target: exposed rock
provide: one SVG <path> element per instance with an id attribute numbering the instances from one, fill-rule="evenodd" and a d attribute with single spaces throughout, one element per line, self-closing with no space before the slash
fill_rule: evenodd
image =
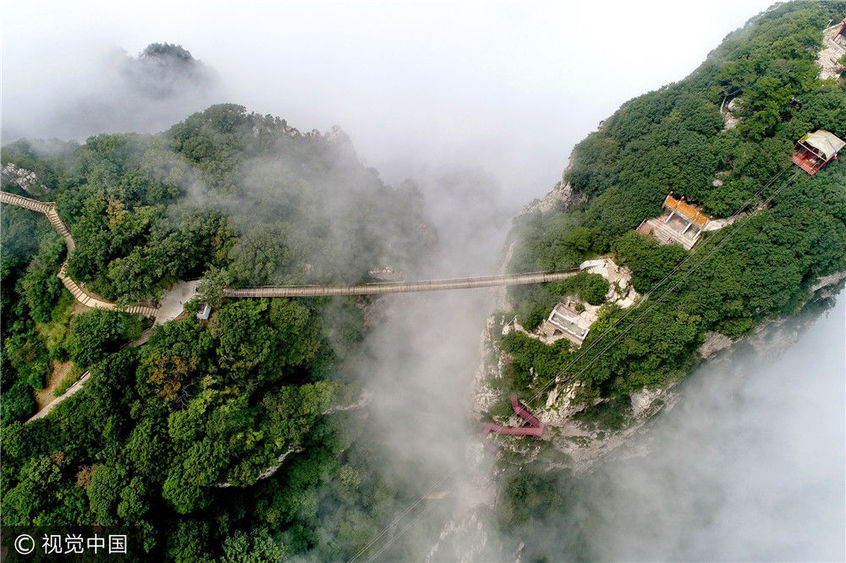
<path id="1" fill-rule="evenodd" d="M 602 275 L 610 284 L 605 300 L 622 308 L 627 308 L 633 305 L 641 296 L 633 287 L 631 283 L 632 272 L 625 266 L 618 266 L 611 257 L 606 256 L 582 262 L 579 267 L 584 272 Z"/>
<path id="2" fill-rule="evenodd" d="M 810 290 L 813 293 L 823 288 L 834 285 L 846 278 L 846 270 L 842 271 L 836 272 L 829 275 L 820 277 L 811 287 Z"/>
<path id="3" fill-rule="evenodd" d="M 741 121 L 739 115 L 742 109 L 742 104 L 741 100 L 738 96 L 730 101 L 721 108 L 721 112 L 724 120 L 724 126 L 723 131 L 724 131 L 736 128 Z"/>
<path id="4" fill-rule="evenodd" d="M 705 342 L 697 349 L 697 353 L 703 358 L 709 358 L 718 352 L 731 346 L 735 341 L 727 336 L 718 332 L 708 331 L 705 335 Z"/>
<path id="5" fill-rule="evenodd" d="M 545 196 L 541 199 L 535 199 L 521 211 L 519 215 L 523 215 L 538 212 L 545 213 L 559 206 L 568 209 L 586 200 L 586 196 L 577 192 L 570 184 L 562 180 Z"/>
<path id="6" fill-rule="evenodd" d="M 650 389 L 644 388 L 639 391 L 631 393 L 630 397 L 632 408 L 632 415 L 636 418 L 643 418 L 651 409 L 656 403 L 656 401 L 665 395 L 665 391 L 661 389 Z"/>
<path id="7" fill-rule="evenodd" d="M 820 299 L 828 299 L 837 296 L 839 292 L 831 286 L 827 286 L 821 290 L 815 296 Z"/>
<path id="8" fill-rule="evenodd" d="M 724 170 L 716 173 L 714 178 L 712 181 L 712 186 L 717 187 L 723 186 L 725 181 L 731 174 L 731 170 Z"/>
<path id="9" fill-rule="evenodd" d="M 298 453 L 302 451 L 301 447 L 290 447 L 278 457 L 275 464 L 270 466 L 257 477 L 257 480 L 263 480 L 275 474 L 289 455 L 293 453 Z M 236 486 L 233 483 L 225 482 L 223 483 L 218 483 L 214 485 L 217 488 L 228 488 Z"/>
<path id="10" fill-rule="evenodd" d="M 839 22 L 823 31 L 823 47 L 819 53 L 817 58 L 816 63 L 820 70 L 819 78 L 823 80 L 833 78 L 835 79 L 843 73 L 844 67 L 840 64 L 839 60 L 846 52 L 846 39 L 841 36 L 837 36 L 837 32 L 840 30 L 841 22 Z"/>
<path id="11" fill-rule="evenodd" d="M 727 105 L 726 108 L 730 113 L 735 113 L 739 112 L 742 106 L 742 102 L 740 97 L 733 98 Z"/>
<path id="12" fill-rule="evenodd" d="M 576 413 L 580 412 L 586 408 L 586 404 L 575 403 L 574 400 L 576 393 L 581 386 L 581 382 L 571 382 L 564 385 L 558 386 L 551 390 L 547 398 L 546 404 L 542 411 L 535 413 L 544 425 L 560 427 L 565 425 Z"/>
<path id="13" fill-rule="evenodd" d="M 369 329 L 378 325 L 386 315 L 388 307 L 388 302 L 383 299 L 375 298 L 377 299 L 360 299 L 356 301 L 356 306 L 362 308 L 364 312 L 364 325 L 365 329 Z"/>
<path id="14" fill-rule="evenodd" d="M 331 407 L 322 412 L 323 415 L 328 415 L 333 414 L 339 412 L 344 412 L 358 409 L 364 407 L 370 403 L 370 398 L 367 394 L 363 394 L 358 401 L 345 405 L 339 405 Z"/>
<path id="15" fill-rule="evenodd" d="M 473 412 L 478 417 L 493 407 L 500 398 L 500 392 L 493 388 L 493 382 L 503 377 L 505 370 L 505 357 L 494 344 L 493 339 L 494 332 L 504 330 L 497 315 L 489 315 L 486 324 L 486 328 L 480 336 L 480 356 L 483 360 L 474 374 L 474 384 L 475 394 L 473 406 Z"/>
<path id="16" fill-rule="evenodd" d="M 562 175 L 562 180 L 557 183 L 550 192 L 540 199 L 535 199 L 525 207 L 521 211 L 518 216 L 538 212 L 545 213 L 560 206 L 565 210 L 587 200 L 587 196 L 578 192 L 568 183 L 564 179 L 572 164 L 572 152 L 568 163 Z"/>
<path id="17" fill-rule="evenodd" d="M 289 449 L 287 450 L 277 458 L 276 464 L 268 468 L 258 476 L 258 480 L 265 479 L 275 474 L 281 466 L 286 458 L 293 453 L 297 453 L 302 451 L 302 449 L 298 447 L 289 447 Z"/>
<path id="18" fill-rule="evenodd" d="M 16 185 L 28 193 L 37 196 L 42 196 L 50 191 L 46 186 L 38 181 L 35 172 L 19 167 L 12 163 L 10 163 L 3 167 L 1 176 L 3 184 L 10 183 Z"/>

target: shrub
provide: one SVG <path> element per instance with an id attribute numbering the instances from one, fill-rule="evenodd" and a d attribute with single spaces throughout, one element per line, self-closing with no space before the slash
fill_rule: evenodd
<path id="1" fill-rule="evenodd" d="M 610 286 L 609 282 L 599 274 L 580 272 L 579 274 L 565 281 L 565 289 L 568 294 L 575 294 L 581 299 L 593 305 L 599 305 L 603 303 Z"/>
<path id="2" fill-rule="evenodd" d="M 88 368 L 112 353 L 118 350 L 122 345 L 139 336 L 141 332 L 141 323 L 137 316 L 133 315 L 105 310 L 95 310 L 78 315 L 74 318 L 65 345 L 70 359 L 79 366 L 83 368 Z"/>

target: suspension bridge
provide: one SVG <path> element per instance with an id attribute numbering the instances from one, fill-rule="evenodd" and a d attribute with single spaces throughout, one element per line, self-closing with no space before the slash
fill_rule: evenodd
<path id="1" fill-rule="evenodd" d="M 579 273 L 579 268 L 565 271 L 549 272 L 539 272 L 405 282 L 379 282 L 362 284 L 326 286 L 322 285 L 297 285 L 273 287 L 233 288 L 224 288 L 224 296 L 231 298 L 315 297 L 330 296 L 368 295 L 424 292 L 533 284 L 562 280 L 573 276 Z M 55 203 L 42 201 L 6 192 L 0 190 L 0 202 L 45 214 L 56 231 L 63 236 L 68 250 L 68 255 L 75 250 L 76 245 L 67 228 L 57 214 Z M 66 287 L 79 302 L 90 307 L 138 313 L 150 317 L 155 317 L 157 312 L 156 308 L 144 306 L 120 307 L 115 304 L 93 295 L 65 274 L 67 260 L 57 275 Z"/>
<path id="2" fill-rule="evenodd" d="M 382 282 L 353 285 L 326 286 L 312 285 L 248 288 L 240 289 L 224 288 L 224 296 L 232 298 L 301 297 L 366 295 L 423 292 L 533 284 L 562 280 L 573 276 L 579 273 L 579 269 L 557 272 L 542 272 L 435 280 L 408 282 Z"/>

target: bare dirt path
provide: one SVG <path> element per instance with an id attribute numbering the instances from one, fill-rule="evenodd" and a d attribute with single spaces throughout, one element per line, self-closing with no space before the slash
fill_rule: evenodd
<path id="1" fill-rule="evenodd" d="M 56 399 L 56 397 L 53 393 L 70 372 L 73 363 L 69 361 L 65 362 L 55 363 L 48 382 L 47 386 L 36 392 L 35 396 L 39 412 Z"/>
<path id="2" fill-rule="evenodd" d="M 39 411 L 25 422 L 28 424 L 33 421 L 46 416 L 62 402 L 82 389 L 90 377 L 90 372 L 86 370 L 77 381 L 66 390 L 63 394 L 58 397 L 52 396 L 52 389 L 49 395 L 43 395 L 44 399 L 53 398 L 43 405 L 39 400 Z M 153 326 L 143 332 L 139 338 L 127 345 L 130 347 L 137 347 L 147 342 L 150 338 L 153 331 Z M 55 388 L 52 377 L 50 387 Z M 46 388 L 39 393 L 39 396 L 47 390 Z M 71 367 L 73 362 L 65 362 Z M 59 382 L 65 378 L 63 377 L 58 379 Z"/>

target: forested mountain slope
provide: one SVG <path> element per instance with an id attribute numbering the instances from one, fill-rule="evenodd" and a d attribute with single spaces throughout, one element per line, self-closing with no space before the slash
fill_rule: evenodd
<path id="1" fill-rule="evenodd" d="M 114 525 L 136 532 L 133 552 L 179 560 L 249 554 L 274 560 L 289 552 L 320 548 L 326 558 L 348 558 L 371 529 L 387 520 L 403 497 L 368 468 L 370 457 L 334 432 L 348 414 L 325 415 L 359 400 L 340 368 L 357 351 L 365 333 L 366 299 L 264 300 L 212 301 L 215 308 L 208 322 L 196 318 L 197 298 L 188 304 L 189 313 L 153 329 L 146 345 L 126 347 L 140 337 L 146 321 L 132 314 L 79 308 L 55 276 L 66 252 L 61 238 L 40 213 L 4 205 L 2 211 L 2 419 L 3 423 L 2 516 L 4 525 Z M 278 118 L 247 113 L 241 106 L 221 105 L 191 116 L 159 135 L 98 135 L 81 144 L 20 141 L 3 149 L 4 179 L 4 190 L 53 202 L 77 243 L 68 260 L 67 274 L 91 290 L 117 302 L 153 301 L 176 281 L 206 276 L 209 286 L 366 280 L 368 268 L 388 265 L 409 273 L 425 259 L 435 233 L 422 216 L 422 200 L 412 184 L 395 189 L 382 183 L 374 170 L 363 167 L 342 131 L 301 133 Z M 43 418 L 24 424 L 36 407 L 33 392 L 69 370 L 62 390 L 85 369 L 92 373 L 84 388 Z M 325 506 L 337 506 L 336 518 L 320 519 Z M 284 458 L 285 464 L 271 479 L 264 476 Z"/>
<path id="2" fill-rule="evenodd" d="M 2 208 L 2 464 L 2 525 L 106 525 L 133 530 L 133 552 L 165 560 L 274 560 L 304 554 L 320 560 L 348 560 L 427 491 L 396 485 L 407 461 L 386 460 L 343 430 L 359 397 L 344 369 L 347 362 L 367 362 L 360 348 L 371 318 L 368 300 L 345 299 L 226 301 L 219 290 L 224 286 L 362 281 L 370 269 L 388 265 L 410 274 L 424 261 L 435 236 L 414 185 L 388 186 L 361 164 L 343 133 L 301 133 L 275 117 L 251 114 L 238 105 L 220 105 L 191 116 L 159 135 L 98 135 L 81 144 L 20 142 L 3 148 L 2 163 L 33 171 L 36 182 L 4 181 L 5 190 L 53 202 L 76 242 L 67 273 L 89 290 L 120 303 L 153 302 L 178 280 L 204 277 L 203 298 L 215 307 L 208 322 L 195 317 L 200 300 L 189 302 L 187 316 L 151 329 L 148 343 L 130 347 L 149 327 L 136 315 L 79 309 L 54 275 L 65 257 L 65 245 L 42 215 L 6 206 Z M 824 128 L 846 139 L 846 87 L 843 80 L 819 81 L 814 63 L 827 21 L 846 17 L 846 3 L 797 3 L 770 9 L 730 36 L 689 78 L 628 102 L 577 147 L 564 178 L 583 203 L 530 213 L 515 220 L 510 271 L 565 270 L 605 253 L 632 270 L 634 287 L 643 294 L 671 273 L 662 300 L 651 297 L 628 311 L 606 306 L 581 349 L 605 338 L 616 345 L 584 358 L 563 340 L 549 346 L 515 331 L 495 341 L 506 371 L 494 384 L 503 401 L 487 415 L 511 413 L 507 395 L 514 391 L 539 412 L 563 368 L 574 380 L 572 403 L 581 423 L 606 435 L 628 424 L 632 392 L 678 382 L 689 370 L 708 330 L 739 338 L 767 320 L 802 308 L 819 277 L 846 269 L 846 165 L 834 161 L 812 178 L 801 176 L 792 184 L 767 183 L 783 171 L 789 177 L 792 142 L 810 129 Z M 538 470 L 567 465 L 565 456 L 539 456 L 537 467 L 525 467 L 528 457 L 510 454 L 546 443 L 509 436 L 500 443 L 517 445 L 500 458 L 522 468 L 514 480 L 507 473 L 496 511 L 501 523 L 517 536 L 565 502 Z M 691 254 L 676 246 L 663 246 L 632 231 L 643 219 L 657 216 L 669 191 L 684 195 L 718 218 L 729 216 L 760 191 L 761 210 L 723 230 L 707 233 Z M 517 319 L 531 330 L 565 294 L 600 304 L 609 285 L 588 275 L 558 283 L 512 290 L 513 310 L 498 316 Z M 43 419 L 24 424 L 36 408 L 34 394 L 62 369 L 93 374 L 85 387 Z M 721 107 L 731 103 L 740 125 L 727 129 Z"/>
<path id="3" fill-rule="evenodd" d="M 646 298 L 627 310 L 606 303 L 580 349 L 563 339 L 549 345 L 514 329 L 503 336 L 495 329 L 491 344 L 504 360 L 488 384 L 501 398 L 485 415 L 502 421 L 509 414 L 508 395 L 516 391 L 548 425 L 542 441 L 503 437 L 499 440 L 505 451 L 504 501 L 497 506 L 501 525 L 518 543 L 534 525 L 566 517 L 566 500 L 558 493 L 551 468 L 585 468 L 623 442 L 670 399 L 667 389 L 691 372 L 707 333 L 742 339 L 767 321 L 796 313 L 816 295 L 821 277 L 835 283 L 846 270 L 846 165 L 836 159 L 812 177 L 790 162 L 795 141 L 811 130 L 824 129 L 846 139 L 846 79 L 819 80 L 816 59 L 822 45 L 823 28 L 846 17 L 846 2 L 797 2 L 773 6 L 727 37 L 697 70 L 683 80 L 627 102 L 575 148 L 561 183 L 547 200 L 555 205 L 536 205 L 514 221 L 509 270 L 565 269 L 602 254 L 631 269 L 633 287 Z M 749 212 L 724 228 L 705 233 L 690 253 L 677 244 L 663 245 L 636 230 L 642 220 L 659 216 L 667 193 L 686 197 L 715 218 L 725 218 L 744 210 Z M 578 292 L 559 283 L 511 290 L 512 309 L 499 316 L 502 326 L 514 318 L 530 331 L 539 325 L 556 303 Z"/>
<path id="4" fill-rule="evenodd" d="M 634 287 L 643 295 L 687 258 L 682 268 L 662 287 L 670 289 L 660 302 L 646 300 L 630 318 L 646 315 L 635 324 L 614 323 L 624 312 L 610 305 L 604 309 L 582 348 L 598 340 L 620 342 L 587 366 L 566 344 L 549 348 L 518 333 L 507 336 L 502 346 L 513 355 L 513 387 L 530 395 L 545 386 L 571 361 L 578 360 L 567 374 L 578 373 L 582 399 L 625 395 L 646 385 L 667 383 L 682 376 L 706 331 L 717 331 L 733 338 L 744 335 L 765 319 L 798 311 L 818 278 L 846 268 L 846 167 L 835 160 L 811 179 L 790 162 L 794 141 L 810 130 L 825 129 L 846 138 L 846 81 L 819 79 L 815 61 L 825 26 L 846 16 L 846 4 L 797 2 L 772 8 L 729 37 L 688 78 L 625 103 L 621 108 L 575 148 L 564 179 L 584 201 L 579 205 L 529 213 L 517 218 L 512 236 L 514 251 L 508 267 L 513 271 L 572 268 L 587 258 L 608 253 L 632 270 Z M 690 255 L 679 245 L 659 246 L 655 240 L 634 231 L 642 220 L 659 215 L 665 197 L 670 191 L 687 198 L 718 219 L 763 205 L 764 209 L 721 230 L 707 233 Z M 567 290 L 551 284 L 512 290 L 518 320 L 533 329 Z M 720 106 L 736 98 L 737 128 L 725 128 Z M 795 183 L 781 187 L 798 170 Z M 538 376 L 531 382 L 529 366 Z"/>

